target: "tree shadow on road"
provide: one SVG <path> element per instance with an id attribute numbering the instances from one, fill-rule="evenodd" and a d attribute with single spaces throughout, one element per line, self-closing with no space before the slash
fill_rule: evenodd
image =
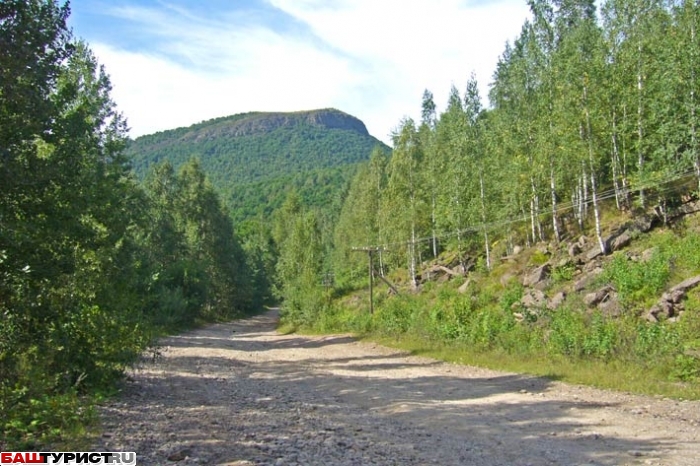
<path id="1" fill-rule="evenodd" d="M 288 453 L 286 442 L 304 439 L 304 449 L 322 456 L 330 432 L 342 439 L 343 449 L 349 445 L 379 444 L 397 457 L 415 458 L 416 463 L 499 465 L 594 464 L 600 465 L 631 464 L 670 447 L 679 448 L 679 441 L 659 436 L 654 441 L 622 437 L 606 419 L 616 405 L 612 403 L 554 399 L 549 393 L 553 380 L 516 374 L 503 374 L 473 377 L 442 363 L 422 358 L 404 358 L 402 354 L 390 352 L 353 357 L 341 351 L 322 358 L 314 355 L 353 341 L 349 336 L 317 337 L 286 336 L 269 342 L 258 337 L 270 335 L 259 327 L 271 323 L 263 319 L 254 325 L 237 325 L 231 338 L 219 338 L 222 328 L 200 330 L 167 340 L 168 347 L 206 351 L 202 354 L 168 354 L 135 372 L 116 408 L 105 407 L 106 426 L 121 425 L 129 448 L 143 456 L 143 464 L 159 464 L 171 449 L 184 448 L 205 459 L 206 464 L 221 464 L 243 459 L 268 464 Z M 156 432 L 167 432 L 170 440 L 161 446 L 138 434 L 144 421 Z M 266 359 L 273 350 L 309 350 L 296 360 Z M 361 448 L 347 452 L 349 464 L 363 464 Z M 255 352 L 261 359 L 249 358 Z"/>

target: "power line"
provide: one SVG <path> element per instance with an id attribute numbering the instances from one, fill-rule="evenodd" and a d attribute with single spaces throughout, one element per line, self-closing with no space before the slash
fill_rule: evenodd
<path id="1" fill-rule="evenodd" d="M 485 230 L 490 230 L 531 220 L 532 214 L 524 214 L 520 216 L 513 217 L 495 222 L 485 223 L 460 229 L 449 233 L 444 233 L 435 237 L 441 240 L 448 239 L 468 233 L 475 233 Z M 644 182 L 637 185 L 633 189 L 628 187 L 624 190 L 624 194 L 629 194 L 636 191 L 658 188 L 678 180 L 695 175 L 694 169 L 681 173 L 668 173 L 648 178 Z M 375 246 L 367 246 L 359 248 L 351 248 L 355 250 L 366 250 L 370 248 L 377 250 L 387 250 L 393 247 L 404 246 L 411 244 L 419 244 L 432 241 L 434 236 L 418 238 L 414 241 L 409 240 L 398 242 L 386 243 Z M 593 204 L 593 196 L 591 195 L 579 202 L 570 201 L 558 204 L 556 213 L 564 213 L 580 206 L 589 206 Z M 619 190 L 613 188 L 596 194 L 596 201 L 600 202 L 616 198 Z M 551 214 L 551 211 L 540 211 L 536 216 L 539 219 Z M 660 195 L 670 192 L 674 187 L 667 186 L 659 191 Z"/>

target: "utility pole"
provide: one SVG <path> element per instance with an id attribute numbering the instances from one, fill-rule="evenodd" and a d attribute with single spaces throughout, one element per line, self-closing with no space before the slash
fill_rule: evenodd
<path id="1" fill-rule="evenodd" d="M 373 301 L 373 279 L 374 275 L 373 264 L 373 254 L 381 250 L 381 248 L 375 247 L 366 247 L 362 248 L 353 248 L 352 251 L 363 252 L 367 252 L 369 259 L 369 301 L 370 305 L 369 310 L 372 315 L 374 310 Z"/>

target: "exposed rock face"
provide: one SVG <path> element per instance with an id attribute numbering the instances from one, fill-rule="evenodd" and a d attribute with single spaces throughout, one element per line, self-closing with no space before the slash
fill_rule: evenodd
<path id="1" fill-rule="evenodd" d="M 197 134 L 197 138 L 209 138 L 227 134 L 233 136 L 242 136 L 269 132 L 282 127 L 292 127 L 304 124 L 332 129 L 338 129 L 354 131 L 364 135 L 369 135 L 365 125 L 361 120 L 335 109 L 323 109 L 303 112 L 276 113 L 254 112 L 242 116 L 238 120 L 219 125 L 214 125 L 205 131 L 201 131 Z"/>

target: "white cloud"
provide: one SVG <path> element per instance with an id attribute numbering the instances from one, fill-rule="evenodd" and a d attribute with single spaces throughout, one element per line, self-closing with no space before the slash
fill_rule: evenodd
<path id="1" fill-rule="evenodd" d="M 422 92 L 426 87 L 435 94 L 438 107 L 444 107 L 452 83 L 462 90 L 470 73 L 474 70 L 484 93 L 506 40 L 516 37 L 527 14 L 527 7 L 523 0 L 507 0 L 472 3 L 456 0 L 346 0 L 326 1 L 304 0 L 267 0 L 273 5 L 294 18 L 313 34 L 276 30 L 271 26 L 226 12 L 220 18 L 206 18 L 185 10 L 132 7 L 111 10 L 110 14 L 130 21 L 134 28 L 146 31 L 149 39 L 141 50 L 132 46 L 129 52 L 119 43 L 91 43 L 93 49 L 112 77 L 114 98 L 129 120 L 133 136 L 190 124 L 206 119 L 248 111 L 291 111 L 333 106 L 363 119 L 372 134 L 386 141 L 391 130 L 404 115 L 419 117 Z"/>

